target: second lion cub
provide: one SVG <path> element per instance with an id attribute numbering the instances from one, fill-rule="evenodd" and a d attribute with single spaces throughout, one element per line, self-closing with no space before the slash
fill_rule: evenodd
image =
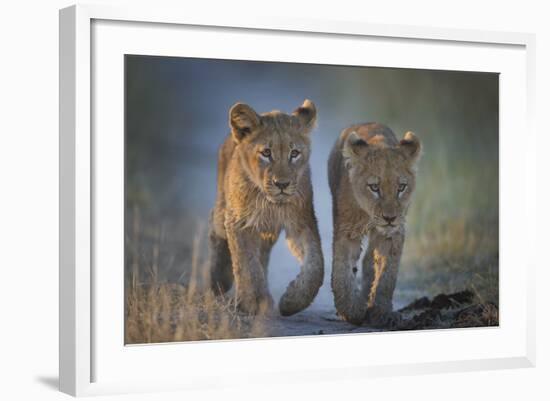
<path id="1" fill-rule="evenodd" d="M 399 141 L 389 127 L 375 123 L 353 125 L 344 130 L 333 147 L 328 164 L 329 183 L 333 199 L 333 221 L 334 227 L 332 276 L 331 281 L 336 309 L 345 320 L 356 325 L 366 321 L 372 325 L 385 326 L 395 323 L 400 317 L 393 311 L 392 299 L 405 237 L 405 218 L 415 186 L 416 171 L 415 166 L 421 152 L 420 140 L 410 131 Z M 361 263 L 362 246 L 367 246 L 362 263 L 360 280 L 357 264 Z"/>

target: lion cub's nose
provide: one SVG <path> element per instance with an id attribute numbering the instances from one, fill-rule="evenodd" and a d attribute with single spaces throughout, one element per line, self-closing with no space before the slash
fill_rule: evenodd
<path id="1" fill-rule="evenodd" d="M 384 215 L 381 217 L 383 217 L 385 221 L 389 224 L 393 223 L 396 219 L 397 216 L 388 216 Z"/>
<path id="2" fill-rule="evenodd" d="M 278 187 L 281 191 L 288 187 L 289 186 L 289 182 L 282 182 L 277 180 L 273 180 L 274 185 Z"/>

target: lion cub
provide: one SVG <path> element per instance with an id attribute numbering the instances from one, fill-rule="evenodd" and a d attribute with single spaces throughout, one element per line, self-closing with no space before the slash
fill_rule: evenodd
<path id="1" fill-rule="evenodd" d="M 273 301 L 268 289 L 267 270 L 270 252 L 281 231 L 285 231 L 289 249 L 302 265 L 300 273 L 288 286 L 279 303 L 280 314 L 287 316 L 294 314 L 306 308 L 314 299 L 323 281 L 324 270 L 320 239 L 313 204 L 313 197 L 309 163 L 310 149 L 310 133 L 315 124 L 316 110 L 312 102 L 307 100 L 290 115 L 277 111 L 258 114 L 247 104 L 237 103 L 231 108 L 229 114 L 230 134 L 220 148 L 218 162 L 217 198 L 211 214 L 210 231 L 210 269 L 212 288 L 222 293 L 228 291 L 235 280 L 236 299 L 241 310 L 253 314 L 263 312 L 271 308 Z"/>
<path id="2" fill-rule="evenodd" d="M 415 186 L 415 167 L 421 152 L 420 140 L 410 131 L 399 141 L 389 127 L 375 123 L 353 125 L 342 132 L 332 150 L 328 164 L 329 183 L 333 199 L 333 261 L 331 282 L 336 309 L 345 320 L 358 325 L 365 321 L 373 325 L 384 326 L 392 325 L 398 322 L 399 315 L 393 312 L 392 300 L 405 237 L 405 218 Z M 361 279 L 357 275 L 363 245 L 367 248 L 362 261 Z"/>

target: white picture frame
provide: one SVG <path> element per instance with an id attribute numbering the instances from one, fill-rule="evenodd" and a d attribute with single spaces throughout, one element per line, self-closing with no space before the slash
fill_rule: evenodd
<path id="1" fill-rule="evenodd" d="M 535 252 L 525 252 L 520 256 L 512 245 L 500 254 L 504 263 L 520 261 L 521 274 L 513 278 L 503 269 L 501 288 L 503 314 L 500 328 L 359 335 L 210 342 L 206 344 L 185 344 L 184 354 L 196 364 L 186 375 L 156 375 L 139 365 L 152 366 L 177 355 L 183 344 L 158 345 L 125 348 L 122 340 L 116 353 L 104 345 L 112 340 L 97 331 L 97 325 L 105 327 L 93 301 L 94 292 L 104 279 L 93 273 L 97 257 L 94 242 L 98 215 L 95 211 L 96 171 L 102 146 L 94 141 L 92 128 L 100 123 L 95 121 L 92 78 L 98 65 L 94 57 L 112 52 L 124 52 L 125 39 L 104 41 L 105 34 L 134 29 L 132 36 L 139 36 L 139 30 L 155 26 L 139 44 L 146 53 L 172 54 L 174 48 L 167 40 L 160 49 L 160 39 L 192 27 L 216 30 L 217 35 L 229 35 L 228 31 L 252 35 L 261 31 L 267 40 L 279 40 L 277 34 L 304 36 L 328 41 L 335 36 L 349 40 L 384 40 L 389 47 L 392 43 L 419 46 L 419 51 L 433 52 L 435 47 L 449 57 L 432 64 L 428 60 L 387 58 L 380 65 L 414 68 L 432 68 L 436 65 L 443 69 L 477 70 L 475 61 L 466 59 L 462 65 L 453 64 L 452 53 L 475 51 L 480 55 L 494 47 L 496 56 L 486 62 L 485 70 L 504 74 L 506 84 L 501 94 L 501 138 L 506 139 L 514 128 L 522 130 L 523 140 L 534 139 L 533 125 L 534 95 L 534 34 L 493 32 L 390 25 L 378 25 L 358 22 L 302 20 L 264 16 L 239 20 L 187 13 L 183 10 L 165 10 L 152 8 L 114 8 L 106 6 L 79 5 L 60 10 L 60 367 L 60 390 L 74 396 L 141 391 L 159 391 L 245 384 L 232 376 L 232 370 L 249 375 L 259 382 L 275 382 L 299 380 L 319 380 L 409 374 L 535 366 L 535 307 L 534 280 Z M 501 149 L 501 199 L 506 201 L 501 204 L 501 248 L 520 240 L 507 231 L 523 220 L 529 232 L 534 232 L 535 210 L 525 191 L 513 191 L 508 181 L 534 186 L 535 164 L 534 149 L 524 148 L 514 155 L 517 168 L 513 171 L 506 167 L 513 144 L 503 139 Z M 373 342 L 377 348 L 400 341 L 411 344 L 417 349 L 424 344 L 453 341 L 454 354 L 420 358 L 414 353 L 391 359 L 371 352 L 369 361 L 355 354 L 347 359 L 340 355 L 343 348 L 366 349 Z M 312 359 L 307 363 L 298 362 L 287 368 L 276 358 L 289 348 L 295 354 L 313 355 L 323 345 L 327 354 L 323 360 Z M 220 354 L 233 358 L 239 354 L 241 361 L 227 369 L 196 363 L 200 355 Z M 290 50 L 288 56 L 253 53 L 241 57 L 292 61 L 294 56 Z M 258 352 L 274 360 L 274 367 L 250 366 Z M 512 297 L 519 299 L 515 310 L 506 313 Z M 116 143 L 111 157 L 123 159 Z M 519 246 L 524 250 L 534 246 L 523 239 Z M 117 303 L 117 296 L 108 291 L 102 294 Z M 460 342 L 471 344 L 470 352 L 464 352 Z M 118 114 L 123 106 L 118 102 L 111 109 Z M 100 371 L 112 365 L 107 375 Z M 445 46 L 452 46 L 452 52 L 446 53 Z M 361 59 L 347 60 L 361 65 Z M 509 67 L 498 67 L 507 60 Z M 115 178 L 109 185 L 118 185 Z M 94 31 L 99 38 L 94 42 Z"/>

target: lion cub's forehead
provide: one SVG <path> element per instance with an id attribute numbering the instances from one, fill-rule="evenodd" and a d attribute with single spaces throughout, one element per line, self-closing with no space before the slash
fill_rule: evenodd
<path id="1" fill-rule="evenodd" d="M 382 147 L 371 149 L 363 159 L 364 164 L 365 164 L 372 168 L 376 168 L 378 167 L 386 169 L 386 168 L 393 169 L 405 168 L 407 165 L 407 161 L 403 153 L 399 151 L 399 149 L 392 147 L 386 147 Z"/>
<path id="2" fill-rule="evenodd" d="M 254 143 L 257 148 L 262 149 L 268 148 L 276 154 L 283 153 L 283 154 L 291 150 L 296 149 L 303 152 L 307 152 L 309 148 L 308 142 L 303 139 L 287 133 L 281 133 L 275 132 L 266 136 L 258 137 Z"/>
<path id="3" fill-rule="evenodd" d="M 409 166 L 405 157 L 397 148 L 382 147 L 377 149 L 372 149 L 362 160 L 362 166 L 368 175 L 383 178 L 391 178 L 395 176 L 409 176 L 411 173 Z"/>
<path id="4" fill-rule="evenodd" d="M 299 127 L 297 120 L 293 117 L 280 112 L 271 112 L 262 115 L 261 118 L 262 127 L 258 134 L 254 139 L 253 142 L 260 146 L 278 149 L 280 146 L 302 149 L 307 148 L 309 142 L 306 136 L 300 134 Z"/>
<path id="5" fill-rule="evenodd" d="M 272 111 L 272 112 L 261 114 L 261 122 L 263 131 L 267 133 L 280 133 L 296 134 L 299 130 L 299 123 L 296 117 L 283 113 L 279 111 Z"/>

